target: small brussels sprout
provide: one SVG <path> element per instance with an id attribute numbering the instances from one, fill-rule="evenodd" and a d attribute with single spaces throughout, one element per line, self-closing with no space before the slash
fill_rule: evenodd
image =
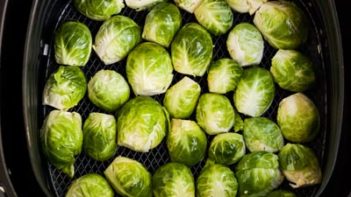
<path id="1" fill-rule="evenodd" d="M 77 10 L 82 14 L 87 17 L 93 20 L 102 21 L 109 19 L 112 15 L 119 14 L 124 7 L 125 7 L 123 1 L 124 0 L 74 0 L 74 5 Z"/>
<path id="2" fill-rule="evenodd" d="M 250 15 L 254 14 L 260 6 L 269 0 L 227 0 L 227 2 L 232 9 L 240 13 L 250 13 Z"/>
<path id="3" fill-rule="evenodd" d="M 316 78 L 311 60 L 297 51 L 293 50 L 279 50 L 275 55 L 272 60 L 272 65 L 270 69 L 273 76 L 275 82 L 283 89 L 295 92 L 301 92 L 306 90 L 310 88 L 314 83 Z"/>
<path id="4" fill-rule="evenodd" d="M 223 95 L 216 94 L 210 93 L 206 93 L 201 95 L 196 109 L 196 119 L 199 125 L 205 130 L 207 134 L 211 135 L 215 135 L 215 134 L 227 132 L 233 127 L 235 118 L 234 110 L 228 98 Z"/>
<path id="5" fill-rule="evenodd" d="M 298 188 L 317 184 L 321 183 L 322 177 L 321 169 L 320 168 L 317 157 L 311 149 L 305 146 L 298 144 L 293 144 L 287 143 L 281 150 L 279 154 L 279 160 L 282 171 L 284 175 L 290 183 L 291 181 L 290 186 L 294 188 Z"/>
<path id="6" fill-rule="evenodd" d="M 284 145 L 284 140 L 280 129 L 277 124 L 267 118 L 263 117 L 259 117 L 255 118 L 251 118 L 245 119 L 244 124 L 244 130 L 243 132 L 245 143 L 250 152 L 264 151 L 269 152 L 276 152 L 280 150 Z"/>
<path id="7" fill-rule="evenodd" d="M 277 122 L 281 129 L 284 138 L 292 142 L 301 143 L 308 142 L 314 139 L 317 134 L 318 134 L 320 126 L 320 120 L 319 113 L 317 108 L 311 100 L 302 93 L 297 93 L 283 99 L 279 104 L 277 115 Z"/>
<path id="8" fill-rule="evenodd" d="M 145 21 L 144 29 L 142 35 L 143 39 L 155 42 L 165 47 L 169 46 L 179 28 L 180 28 L 182 19 L 179 9 L 173 4 L 169 3 L 160 3 L 153 8 L 147 15 Z"/>
<path id="9" fill-rule="evenodd" d="M 261 62 L 263 56 L 264 48 L 264 42 L 262 37 L 259 31 L 254 26 L 249 23 L 240 23 L 233 28 L 229 33 L 228 38 L 226 42 L 228 51 L 231 57 L 236 61 L 242 66 L 257 65 Z"/>
<path id="10" fill-rule="evenodd" d="M 294 49 L 298 47 L 307 39 L 308 31 L 308 24 L 305 16 L 302 10 L 296 6 L 293 2 L 287 1 L 269 1 L 261 6 L 256 13 L 253 21 L 256 26 L 270 45 L 275 48 L 282 49 Z"/>
<path id="11" fill-rule="evenodd" d="M 191 79 L 187 77 L 183 77 L 183 79 L 178 82 L 168 89 L 165 95 L 163 103 L 170 115 L 175 118 L 186 118 L 190 117 L 194 110 L 196 106 L 198 99 L 200 95 L 201 89 L 200 85 Z"/>
<path id="12" fill-rule="evenodd" d="M 135 94 L 138 95 L 150 96 L 165 93 L 171 83 L 173 78 L 173 69 L 170 56 L 166 50 L 161 46 L 157 44 L 150 42 L 146 42 L 139 45 L 128 55 L 127 62 L 126 70 L 127 78 Z"/>
<path id="13" fill-rule="evenodd" d="M 84 96 L 86 92 L 86 79 L 83 72 L 77 67 L 64 66 L 60 66 L 55 72 L 51 74 L 45 85 L 43 93 L 43 105 L 48 105 L 61 110 L 67 110 L 77 105 Z"/>
<path id="14" fill-rule="evenodd" d="M 293 193 L 289 191 L 281 190 L 276 190 L 272 192 L 267 195 L 267 197 L 295 197 L 297 196 Z"/>
<path id="15" fill-rule="evenodd" d="M 92 43 L 92 37 L 91 33 L 89 29 L 85 24 L 79 22 L 69 21 L 62 24 L 58 29 L 55 35 L 54 49 L 55 53 L 55 59 L 58 64 L 68 65 L 73 66 L 85 66 L 89 59 L 91 53 Z"/>
<path id="16" fill-rule="evenodd" d="M 111 112 L 115 111 L 125 103 L 129 98 L 130 94 L 130 90 L 128 84 L 121 74 L 120 74 L 115 71 L 111 70 L 100 70 L 91 78 L 88 84 L 88 96 L 90 100 L 93 104 L 106 111 Z"/>
<path id="17" fill-rule="evenodd" d="M 224 134 L 219 134 L 215 136 L 210 145 L 209 150 L 208 157 L 216 163 L 226 165 L 231 165 L 239 161 L 245 154 L 245 144 L 242 135 L 235 133 L 222 133 Z"/>
<path id="18" fill-rule="evenodd" d="M 100 196 L 109 197 L 113 197 L 114 193 L 112 189 L 106 180 L 101 175 L 95 174 L 87 174 L 73 181 L 68 190 L 65 196 L 66 197 L 102 197 Z"/>
<path id="19" fill-rule="evenodd" d="M 130 159 L 126 157 L 118 156 L 107 168 L 104 172 L 105 176 L 112 186 L 117 193 L 123 196 L 132 197 L 130 196 L 137 197 L 152 197 L 151 179 L 151 175 L 148 171 L 142 164 L 135 160 Z"/>
<path id="20" fill-rule="evenodd" d="M 232 60 L 228 58 L 224 58 L 216 61 L 211 64 L 209 70 L 207 79 L 209 91 L 215 93 L 224 94 L 235 89 L 238 83 L 243 72 L 242 68 L 239 64 Z"/>
<path id="21" fill-rule="evenodd" d="M 49 162 L 57 168 L 62 171 L 70 177 L 74 177 L 74 168 L 75 156 L 81 152 L 83 141 L 82 122 L 81 117 L 78 113 L 74 112 L 67 112 L 56 110 L 52 110 L 49 114 L 45 119 L 40 132 L 40 137 L 42 149 Z"/>
<path id="22" fill-rule="evenodd" d="M 157 4 L 161 2 L 165 2 L 167 0 L 125 0 L 125 2 L 127 6 L 128 7 L 132 9 L 136 9 L 134 10 L 139 11 L 147 9 L 152 7 Z"/>
<path id="23" fill-rule="evenodd" d="M 242 158 L 236 167 L 235 173 L 239 184 L 239 196 L 265 196 L 273 190 L 277 188 L 283 181 L 284 178 L 279 169 L 279 165 L 278 156 L 272 153 L 266 152 L 255 152 L 246 155 Z"/>
<path id="24" fill-rule="evenodd" d="M 272 103 L 275 95 L 275 88 L 273 79 L 269 71 L 263 68 L 254 67 L 245 70 L 239 82 L 236 90 L 234 94 L 234 103 L 236 108 L 239 112 L 252 117 L 256 117 L 260 116 L 266 112 Z"/>
<path id="25" fill-rule="evenodd" d="M 127 17 L 118 15 L 119 16 L 114 16 L 104 22 L 98 31 L 96 35 L 95 40 L 93 47 L 96 53 L 103 62 L 103 63 L 107 65 L 112 64 L 118 62 L 124 58 L 141 40 L 141 30 L 139 26 L 131 19 Z"/>
<path id="26" fill-rule="evenodd" d="M 198 76 L 203 76 L 205 73 L 211 61 L 213 53 L 213 46 L 212 39 L 209 33 L 201 26 L 195 23 L 188 23 L 182 27 L 175 37 L 171 45 L 171 52 L 172 62 L 175 70 L 180 73 L 189 75 Z"/>
<path id="27" fill-rule="evenodd" d="M 235 118 L 234 125 L 234 132 L 238 132 L 242 130 L 243 130 L 244 126 L 244 122 L 240 115 L 237 111 L 237 110 L 234 109 Z"/>
<path id="28" fill-rule="evenodd" d="M 128 101 L 119 111 L 117 115 L 117 123 L 118 141 L 118 145 L 126 147 L 138 152 L 147 152 L 151 149 L 159 145 L 165 136 L 167 131 L 168 125 L 168 115 L 166 111 L 158 102 L 153 99 L 149 97 L 139 97 L 141 96 L 135 98 Z"/>
<path id="29" fill-rule="evenodd" d="M 157 169 L 152 179 L 153 193 L 155 197 L 195 197 L 195 188 L 194 179 L 191 171 L 186 165 L 178 163 L 171 162 L 164 165 Z"/>
<path id="30" fill-rule="evenodd" d="M 199 6 L 202 0 L 174 0 L 174 1 L 177 6 L 190 13 L 193 13 L 195 9 Z"/>

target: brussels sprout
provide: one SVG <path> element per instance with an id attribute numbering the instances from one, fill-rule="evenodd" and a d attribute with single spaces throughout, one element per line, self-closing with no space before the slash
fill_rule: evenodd
<path id="1" fill-rule="evenodd" d="M 256 26 L 270 45 L 275 48 L 282 49 L 294 49 L 296 48 L 307 39 L 308 31 L 308 24 L 305 16 L 302 10 L 296 6 L 293 2 L 287 1 L 269 1 L 261 6 L 256 13 L 253 21 Z"/>
<path id="2" fill-rule="evenodd" d="M 127 17 L 123 16 L 114 16 L 104 22 L 98 31 L 96 35 L 95 40 L 93 47 L 96 53 L 105 65 L 112 64 L 118 62 L 124 58 L 130 51 L 132 49 L 141 41 L 141 30 L 139 26 L 131 19 Z"/>
<path id="3" fill-rule="evenodd" d="M 199 6 L 202 0 L 174 0 L 174 2 L 175 2 L 177 6 L 190 13 L 193 13 L 195 9 Z"/>
<path id="4" fill-rule="evenodd" d="M 243 72 L 243 70 L 238 63 L 228 58 L 224 58 L 216 61 L 211 64 L 209 70 L 207 79 L 209 91 L 215 93 L 224 94 L 235 89 L 238 83 Z"/>
<path id="5" fill-rule="evenodd" d="M 81 152 L 83 142 L 82 123 L 81 117 L 78 113 L 72 112 L 67 112 L 56 110 L 52 110 L 49 114 L 45 119 L 40 132 L 40 137 L 42 149 L 49 162 L 53 164 L 57 168 L 62 171 L 70 177 L 73 177 L 74 173 L 74 168 L 75 156 Z"/>
<path id="6" fill-rule="evenodd" d="M 215 134 L 227 132 L 233 127 L 235 118 L 234 110 L 228 98 L 223 95 L 216 94 L 210 93 L 206 93 L 201 95 L 196 109 L 196 119 L 199 125 L 205 130 L 207 134 L 211 135 L 215 135 Z"/>
<path id="7" fill-rule="evenodd" d="M 269 0 L 227 0 L 227 2 L 232 9 L 240 13 L 250 13 L 251 15 L 255 13 L 260 6 Z"/>
<path id="8" fill-rule="evenodd" d="M 92 36 L 90 31 L 88 27 L 84 24 L 79 22 L 70 21 L 62 24 L 58 29 L 55 35 L 55 39 L 54 46 L 56 63 L 60 64 L 74 66 L 85 66 L 89 59 L 91 53 L 92 43 Z"/>
<path id="9" fill-rule="evenodd" d="M 155 5 L 161 2 L 165 2 L 167 0 L 125 0 L 125 2 L 127 6 L 128 7 L 132 9 L 136 9 L 134 10 L 139 11 L 146 9 L 147 9 L 154 6 Z"/>
<path id="10" fill-rule="evenodd" d="M 212 160 L 219 164 L 227 165 L 231 165 L 239 161 L 245 154 L 245 144 L 242 135 L 234 133 L 222 133 L 224 134 L 219 134 L 215 136 L 210 145 L 209 150 L 208 157 Z"/>
<path id="11" fill-rule="evenodd" d="M 289 191 L 281 190 L 276 190 L 274 191 L 267 195 L 269 196 L 266 197 L 295 197 L 297 196 L 293 193 Z"/>
<path id="12" fill-rule="evenodd" d="M 239 196 L 265 196 L 280 185 L 283 181 L 284 178 L 279 169 L 279 165 L 278 156 L 272 153 L 266 152 L 255 152 L 246 155 L 241 159 L 236 168 L 236 175 L 239 185 Z"/>
<path id="13" fill-rule="evenodd" d="M 256 117 L 260 116 L 266 112 L 270 106 L 273 101 L 275 93 L 275 88 L 273 79 L 269 71 L 265 69 L 257 67 L 253 67 L 245 70 L 239 82 L 236 90 L 234 94 L 234 103 L 236 108 L 239 112 L 252 117 Z"/>
<path id="14" fill-rule="evenodd" d="M 168 125 L 168 115 L 166 111 L 158 102 L 153 99 L 149 97 L 136 97 L 136 98 L 129 100 L 119 111 L 117 115 L 117 123 L 118 141 L 118 145 L 126 147 L 138 152 L 147 152 L 151 149 L 159 145 L 163 139 L 165 137 Z"/>
<path id="15" fill-rule="evenodd" d="M 312 62 L 307 57 L 303 55 L 299 52 L 294 50 L 279 50 L 275 55 L 272 60 L 272 65 L 270 70 L 273 76 L 275 82 L 283 89 L 295 92 L 301 92 L 306 90 L 310 88 L 314 84 L 315 80 L 315 74 L 313 68 Z"/>
<path id="16" fill-rule="evenodd" d="M 298 144 L 293 144 L 287 143 L 281 150 L 279 154 L 279 160 L 281 168 L 285 177 L 291 182 L 290 185 L 294 188 L 296 188 L 313 185 L 321 183 L 322 177 L 321 169 L 320 168 L 317 157 L 311 149 L 305 146 Z"/>
<path id="17" fill-rule="evenodd" d="M 135 160 L 130 159 L 126 157 L 118 156 L 107 168 L 104 172 L 105 176 L 117 193 L 123 196 L 130 197 L 152 197 L 151 179 L 151 175 L 148 171 L 142 164 Z"/>
<path id="18" fill-rule="evenodd" d="M 139 45 L 128 55 L 127 62 L 126 70 L 127 78 L 133 90 L 136 95 L 141 95 L 148 96 L 160 94 L 165 93 L 172 81 L 173 77 L 173 69 L 170 57 L 168 53 L 164 48 L 157 44 L 149 42 L 146 42 Z"/>
<path id="19" fill-rule="evenodd" d="M 228 38 L 226 42 L 228 51 L 231 57 L 236 61 L 242 66 L 254 65 L 258 65 L 261 61 L 263 56 L 264 48 L 264 42 L 262 37 L 260 33 L 256 28 L 256 27 L 248 23 L 240 23 L 233 28 L 229 33 Z"/>
<path id="20" fill-rule="evenodd" d="M 243 130 L 244 126 L 244 122 L 241 117 L 239 113 L 234 109 L 235 118 L 234 125 L 234 132 L 237 132 Z"/>
<path id="21" fill-rule="evenodd" d="M 102 197 L 100 196 L 109 197 L 113 197 L 114 193 L 112 189 L 106 180 L 101 175 L 95 174 L 87 174 L 72 182 L 65 196 L 68 197 Z"/>
<path id="22" fill-rule="evenodd" d="M 244 124 L 244 132 L 243 132 L 245 143 L 250 152 L 264 151 L 269 152 L 276 152 L 280 150 L 284 145 L 284 140 L 280 129 L 277 124 L 267 118 L 263 117 L 259 117 L 255 118 L 251 118 L 245 119 Z"/>
<path id="23" fill-rule="evenodd" d="M 212 59 L 213 47 L 212 39 L 210 35 L 204 28 L 199 25 L 195 23 L 188 23 L 182 27 L 175 37 L 171 45 L 171 50 L 172 62 L 175 70 L 180 73 L 189 75 L 198 76 L 203 76 L 205 73 Z"/>
<path id="24" fill-rule="evenodd" d="M 180 28 L 182 19 L 179 9 L 173 4 L 169 3 L 160 3 L 153 8 L 147 15 L 145 21 L 144 29 L 142 35 L 143 39 L 155 42 L 165 47 L 169 46 L 179 28 Z"/>
<path id="25" fill-rule="evenodd" d="M 104 161 L 112 157 L 115 153 L 117 149 L 117 145 L 116 140 L 117 136 L 116 125 L 116 121 L 113 115 L 106 114 L 100 113 L 90 113 L 88 117 L 84 123 L 83 130 L 83 135 L 84 139 L 83 142 L 83 146 L 85 151 L 88 155 L 96 160 Z"/>
<path id="26" fill-rule="evenodd" d="M 281 129 L 284 138 L 292 142 L 302 143 L 312 141 L 315 137 L 319 133 L 320 121 L 319 113 L 317 108 L 311 100 L 302 93 L 297 93 L 287 97 L 280 102 L 277 113 L 277 122 Z"/>
<path id="27" fill-rule="evenodd" d="M 186 166 L 182 164 L 172 162 L 164 165 L 157 169 L 152 179 L 153 193 L 155 197 L 195 197 L 195 188 L 194 179 L 191 170 Z"/>
<path id="28" fill-rule="evenodd" d="M 67 110 L 77 105 L 84 96 L 86 92 L 86 79 L 83 72 L 77 67 L 64 66 L 60 66 L 54 73 L 52 73 L 45 85 L 43 93 L 43 104 L 51 106 L 57 109 L 63 110 Z"/>
<path id="29" fill-rule="evenodd" d="M 74 5 L 77 10 L 82 14 L 87 17 L 93 20 L 102 21 L 109 19 L 112 15 L 120 13 L 123 8 L 125 7 L 123 1 L 124 0 L 74 0 Z"/>

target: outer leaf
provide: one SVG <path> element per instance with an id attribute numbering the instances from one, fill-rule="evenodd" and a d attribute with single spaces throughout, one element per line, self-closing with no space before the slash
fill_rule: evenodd
<path id="1" fill-rule="evenodd" d="M 74 5 L 75 7 L 80 13 L 93 20 L 102 21 L 109 19 L 112 15 L 120 13 L 124 6 L 123 0 L 74 0 Z"/>

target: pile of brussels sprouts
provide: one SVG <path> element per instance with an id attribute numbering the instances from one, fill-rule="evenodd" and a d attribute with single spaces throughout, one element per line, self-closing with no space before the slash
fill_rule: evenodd
<path id="1" fill-rule="evenodd" d="M 104 176 L 97 174 L 87 174 L 73 181 L 65 196 L 114 196 L 114 191 L 123 196 L 143 197 L 156 196 L 202 197 L 241 196 L 296 196 L 290 191 L 276 190 L 286 178 L 293 189 L 318 184 L 322 178 L 320 166 L 315 153 L 304 144 L 313 140 L 318 133 L 320 117 L 316 106 L 303 92 L 311 88 L 316 82 L 314 66 L 308 57 L 296 50 L 307 38 L 307 22 L 303 12 L 294 3 L 286 1 L 244 0 L 175 0 L 175 4 L 161 0 L 87 0 L 74 0 L 74 6 L 80 13 L 93 20 L 103 21 L 93 41 L 91 32 L 85 24 L 75 21 L 65 21 L 56 31 L 54 43 L 55 61 L 61 66 L 49 76 L 43 91 L 43 104 L 54 108 L 44 120 L 40 136 L 43 151 L 50 163 L 70 177 L 74 177 L 75 157 L 83 151 L 94 160 L 103 161 L 116 157 L 104 172 Z M 124 147 L 137 152 L 147 152 L 159 145 L 165 139 L 171 162 L 159 167 L 152 175 L 143 164 L 130 158 L 116 155 L 117 147 Z M 99 70 L 88 80 L 80 67 L 86 66 L 93 50 L 105 65 L 114 64 L 126 58 L 125 73 L 119 73 L 114 70 Z M 82 100 L 86 93 L 90 101 L 105 113 L 91 112 L 84 122 L 79 114 L 70 110 Z M 275 97 L 277 86 L 289 92 L 289 96 L 281 100 L 274 120 L 262 116 L 270 107 Z M 217 36 L 225 36 L 229 56 L 213 60 L 213 39 Z M 142 27 L 129 17 L 118 15 L 125 5 L 137 11 L 149 9 Z M 271 61 L 270 71 L 259 66 L 263 57 L 265 41 L 278 50 Z M 254 14 L 253 23 L 241 23 L 233 25 L 236 12 Z M 195 15 L 196 20 L 182 25 L 182 16 L 179 8 Z M 206 158 L 207 160 L 198 177 L 194 177 L 190 168 Z M 151 96 L 162 95 L 163 103 L 159 103 Z M 200 85 L 198 80 L 207 79 L 207 85 Z"/>

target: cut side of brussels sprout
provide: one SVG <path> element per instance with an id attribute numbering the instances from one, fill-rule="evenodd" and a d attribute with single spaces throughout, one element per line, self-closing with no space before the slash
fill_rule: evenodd
<path id="1" fill-rule="evenodd" d="M 269 196 L 266 197 L 296 197 L 296 196 L 293 192 L 282 190 L 276 190 L 274 191 L 267 195 Z"/>
<path id="2" fill-rule="evenodd" d="M 127 6 L 128 7 L 132 9 L 136 9 L 134 10 L 139 11 L 150 8 L 157 4 L 161 2 L 166 2 L 166 0 L 125 0 L 125 2 Z"/>
<path id="3" fill-rule="evenodd" d="M 202 0 L 174 0 L 174 1 L 177 6 L 190 13 L 193 13 L 195 9 L 199 6 Z"/>
<path id="4" fill-rule="evenodd" d="M 109 19 L 112 15 L 119 14 L 124 7 L 125 7 L 124 4 L 123 0 L 74 0 L 74 5 L 77 10 L 82 14 L 87 17 L 93 20 L 102 21 Z"/>
<path id="5" fill-rule="evenodd" d="M 268 1 L 269 0 L 227 0 L 227 2 L 232 9 L 237 12 L 242 13 L 250 13 L 250 15 L 254 14 L 261 5 Z"/>

